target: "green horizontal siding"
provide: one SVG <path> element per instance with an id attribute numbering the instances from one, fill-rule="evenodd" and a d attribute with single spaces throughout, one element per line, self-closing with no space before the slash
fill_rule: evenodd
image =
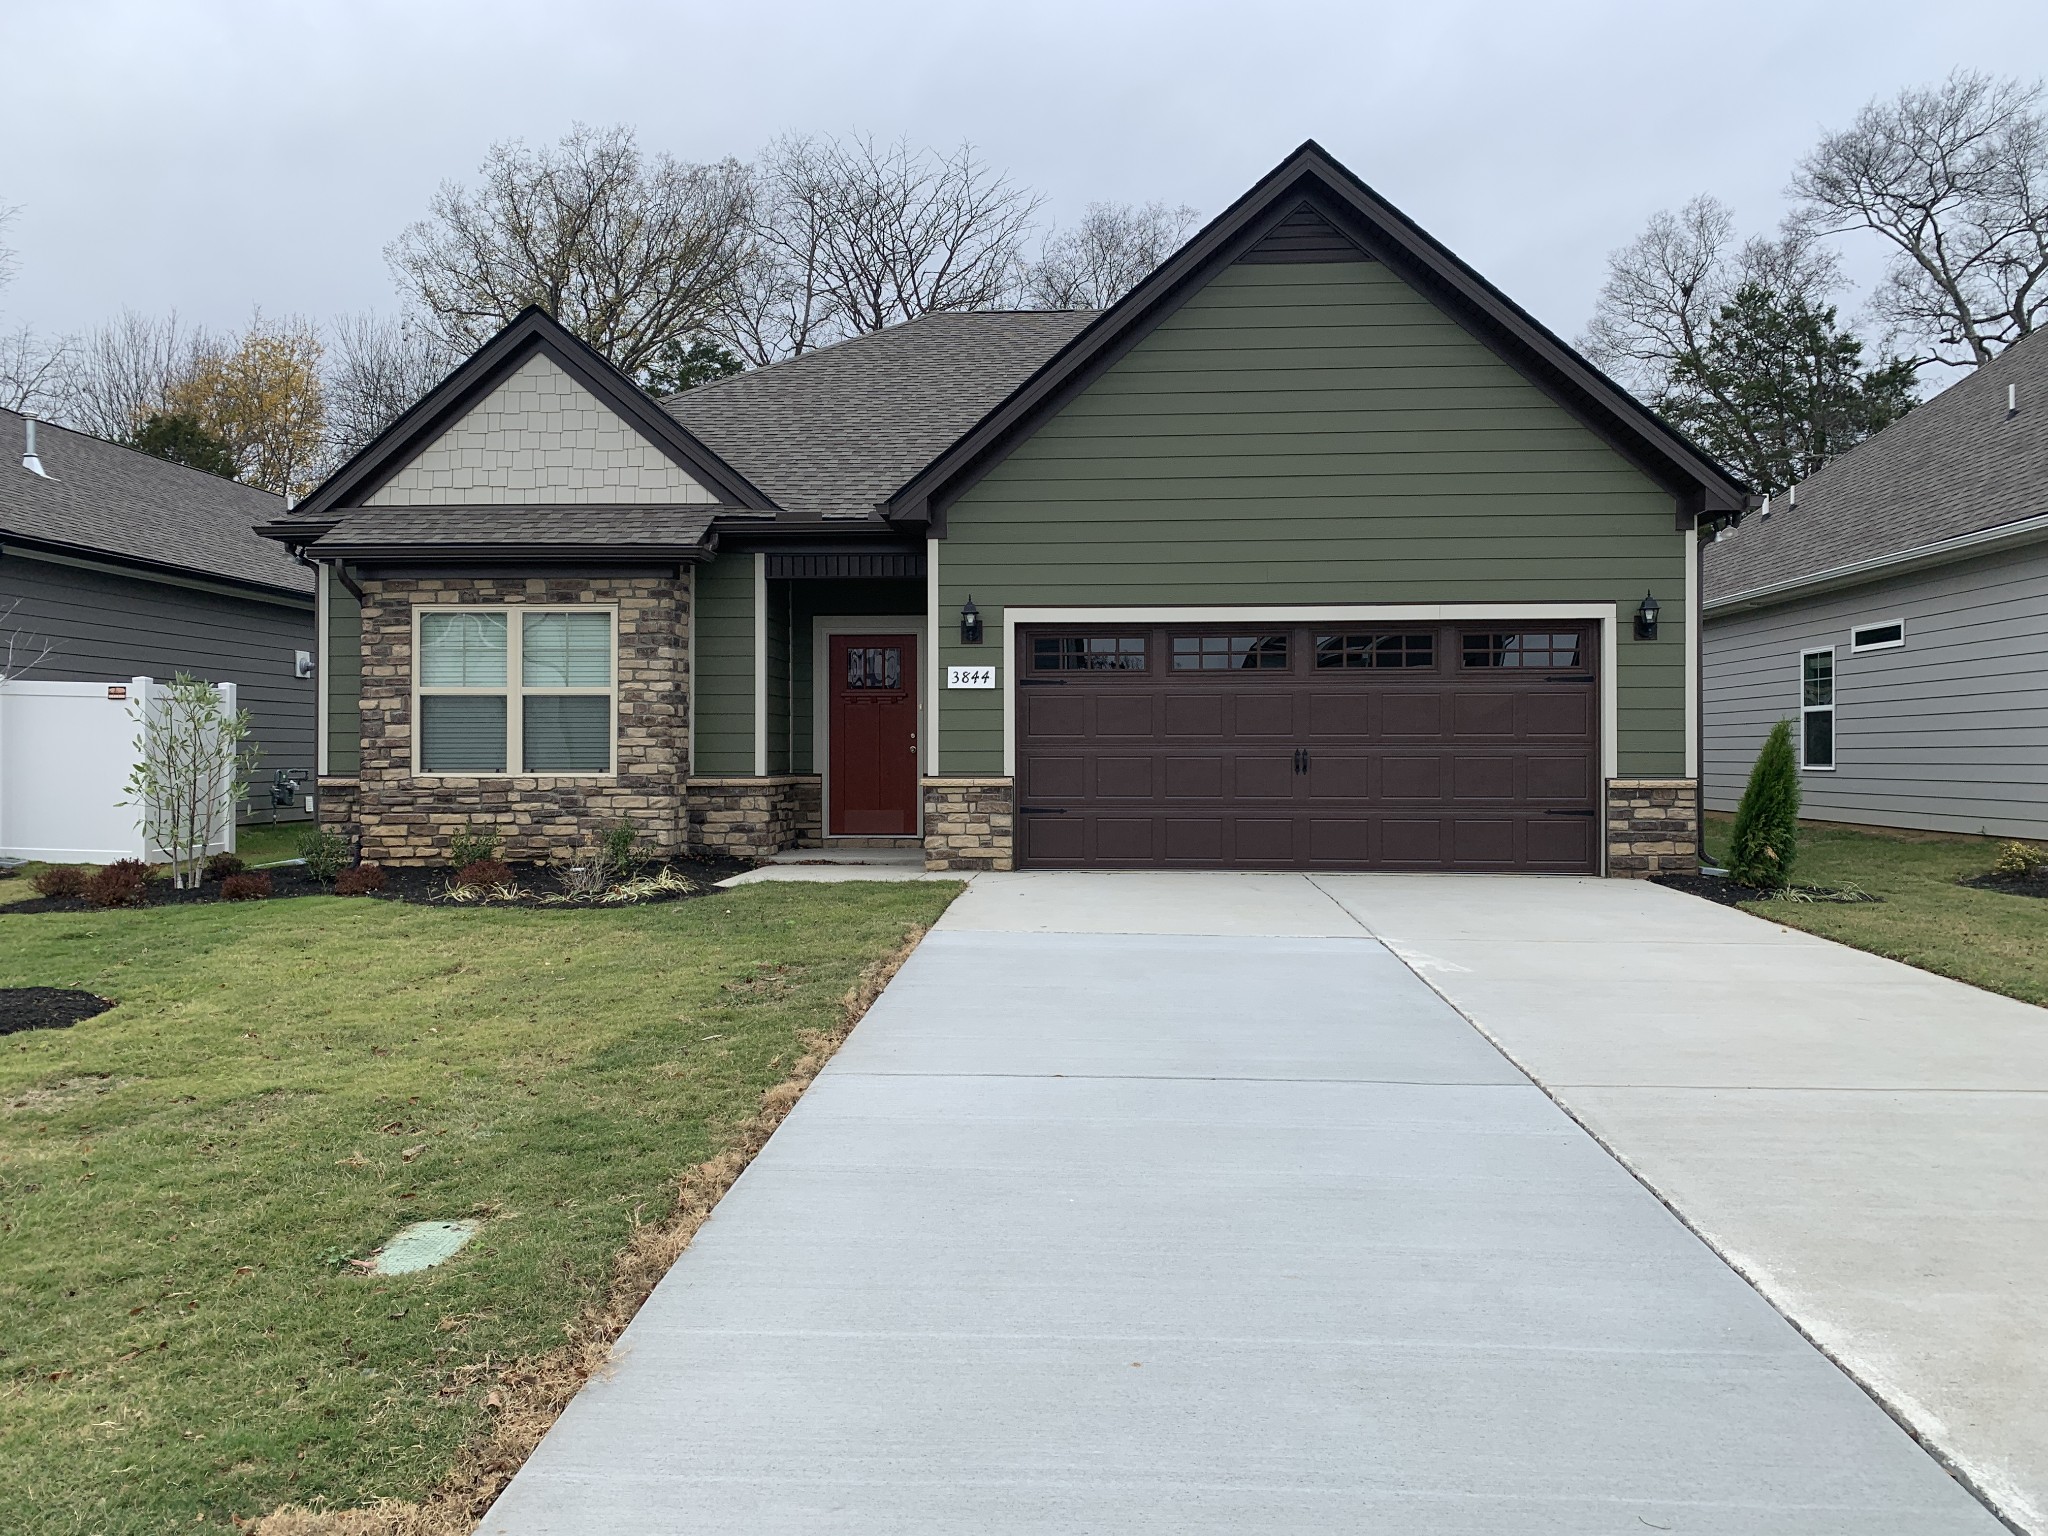
<path id="1" fill-rule="evenodd" d="M 360 603 L 335 577 L 331 568 L 323 564 L 319 569 L 327 606 L 327 675 L 325 679 L 328 739 L 327 772 L 336 777 L 354 777 L 360 773 L 361 720 L 360 703 L 362 668 L 361 646 L 362 628 Z"/>
<path id="2" fill-rule="evenodd" d="M 951 506 L 939 556 L 941 617 L 954 614 L 971 591 L 987 619 L 991 643 L 967 648 L 943 625 L 937 664 L 1011 663 L 998 644 L 1003 606 L 1612 601 L 1622 610 L 1619 769 L 1626 776 L 1678 775 L 1684 768 L 1684 609 L 1686 538 L 1673 529 L 1673 499 L 1457 323 L 1381 264 L 1231 266 Z M 940 758 L 946 773 L 1000 772 L 1002 691 L 941 693 Z M 1646 589 L 1658 593 L 1665 617 L 1659 641 L 1634 642 L 1625 621 Z"/>
<path id="3" fill-rule="evenodd" d="M 742 553 L 722 555 L 695 568 L 695 760 L 692 771 L 699 776 L 748 775 L 754 771 L 754 556 Z"/>

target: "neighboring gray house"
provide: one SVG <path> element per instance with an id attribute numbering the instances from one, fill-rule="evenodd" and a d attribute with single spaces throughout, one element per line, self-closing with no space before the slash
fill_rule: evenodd
<path id="1" fill-rule="evenodd" d="M 280 516 L 286 505 L 278 496 L 42 422 L 34 424 L 35 454 L 28 454 L 28 419 L 0 409 L 0 644 L 12 630 L 30 652 L 51 647 L 24 681 L 122 682 L 144 675 L 166 680 L 179 671 L 237 685 L 240 704 L 251 713 L 260 759 L 251 790 L 256 820 L 272 815 L 267 783 L 279 770 L 310 776 L 315 766 L 315 604 L 311 573 L 252 527 Z"/>
<path id="2" fill-rule="evenodd" d="M 1704 764 L 1707 807 L 1732 810 L 1770 725 L 1789 718 L 1799 734 L 1804 815 L 1814 820 L 2035 838 L 2048 837 L 2048 335 L 2037 333 L 1998 356 L 1710 543 L 1704 552 Z"/>

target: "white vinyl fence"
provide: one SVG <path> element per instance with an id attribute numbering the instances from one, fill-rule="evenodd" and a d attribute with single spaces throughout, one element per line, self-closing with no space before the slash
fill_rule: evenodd
<path id="1" fill-rule="evenodd" d="M 124 805 L 142 716 L 150 706 L 154 680 L 140 676 L 125 684 L 16 681 L 0 686 L 0 855 L 45 861 L 105 863 L 124 858 L 163 859 L 166 851 L 144 846 L 140 805 Z M 223 806 L 224 835 L 208 851 L 234 851 L 235 806 L 231 797 Z M 236 709 L 234 684 L 217 684 L 229 713 Z"/>

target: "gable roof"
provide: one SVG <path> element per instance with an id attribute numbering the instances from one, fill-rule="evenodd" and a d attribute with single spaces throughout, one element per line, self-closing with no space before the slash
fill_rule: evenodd
<path id="1" fill-rule="evenodd" d="M 257 535 L 255 525 L 279 515 L 285 502 L 267 492 L 39 420 L 36 425 L 38 455 L 50 478 L 39 476 L 22 466 L 26 417 L 0 408 L 0 537 L 65 553 L 300 594 L 312 591 L 312 575 L 277 545 Z"/>
<path id="2" fill-rule="evenodd" d="M 543 354 L 728 506 L 758 510 L 770 509 L 770 499 L 688 431 L 604 357 L 536 307 L 529 307 L 462 363 L 449 376 L 319 486 L 279 528 L 279 536 L 302 533 L 306 526 L 333 522 L 342 511 L 359 506 L 536 353 Z"/>
<path id="3" fill-rule="evenodd" d="M 882 509 L 894 521 L 943 523 L 944 508 L 1234 260 L 1328 260 L 1346 247 L 1389 265 L 1678 499 L 1680 526 L 1703 512 L 1738 512 L 1747 501 L 1747 488 L 1310 140 L 1304 144 L 1088 327 L 974 426 L 887 498 Z"/>
<path id="4" fill-rule="evenodd" d="M 2048 519 L 2048 334 L 2036 331 L 1798 484 L 1795 498 L 1774 497 L 1767 517 L 1753 514 L 1704 550 L 1704 592 L 1709 607 L 1758 601 L 1825 583 L 1834 585 L 1875 578 L 1908 559 L 1966 553 L 2002 527 L 2020 535 L 2029 519 Z M 2009 390 L 2019 409 L 2008 419 Z M 2048 522 L 2037 531 L 2048 539 Z"/>
<path id="5" fill-rule="evenodd" d="M 876 505 L 965 433 L 1095 319 L 1095 311 L 975 311 L 932 314 L 722 380 L 711 381 L 664 401 L 667 410 L 795 518 L 876 518 Z"/>

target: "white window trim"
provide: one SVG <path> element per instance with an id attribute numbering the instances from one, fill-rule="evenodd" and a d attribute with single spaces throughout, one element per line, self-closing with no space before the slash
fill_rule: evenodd
<path id="1" fill-rule="evenodd" d="M 868 834 L 833 834 L 829 832 L 831 799 L 829 723 L 832 686 L 829 668 L 829 643 L 832 636 L 911 634 L 916 641 L 916 664 L 926 672 L 932 671 L 926 618 L 916 615 L 899 616 L 881 615 L 849 616 L 813 616 L 812 621 L 812 769 L 821 777 L 820 837 L 827 842 L 846 836 L 862 837 Z M 926 741 L 929 712 L 925 688 L 918 688 L 917 732 L 921 758 Z M 922 787 L 917 794 L 917 831 L 911 835 L 923 836 Z"/>
<path id="2" fill-rule="evenodd" d="M 1903 647 L 1906 639 L 1906 621 L 1901 617 L 1851 625 L 1850 653 L 1854 655 Z M 1863 644 L 1856 639 L 1857 635 L 1870 630 L 1888 627 L 1896 624 L 1899 631 L 1898 639 Z"/>
<path id="3" fill-rule="evenodd" d="M 598 781 L 616 778 L 619 728 L 619 610 L 616 604 L 460 604 L 420 603 L 413 604 L 411 681 L 412 777 L 440 779 L 504 779 L 520 777 Z M 556 696 L 603 696 L 609 699 L 611 723 L 608 765 L 604 772 L 576 773 L 556 771 L 529 772 L 523 768 L 523 697 L 528 694 Z M 423 737 L 421 700 L 424 695 L 503 695 L 507 701 L 507 769 L 500 771 L 428 772 L 420 766 Z M 554 614 L 607 614 L 610 631 L 609 685 L 603 689 L 583 687 L 524 687 L 521 672 L 524 616 Z M 421 635 L 424 615 L 456 613 L 507 615 L 507 680 L 503 686 L 479 687 L 421 686 L 422 653 Z"/>
<path id="4" fill-rule="evenodd" d="M 1838 682 L 1833 665 L 1836 658 L 1836 646 L 1803 648 L 1800 653 L 1797 683 L 1800 718 L 1798 749 L 1799 768 L 1803 772 L 1834 772 L 1839 755 L 1839 745 L 1834 728 L 1836 712 L 1835 698 Z M 1831 760 L 1825 764 L 1809 764 L 1806 760 L 1806 744 L 1805 721 L 1808 714 L 1826 712 L 1831 718 Z M 1807 656 L 1822 654 L 1830 656 L 1830 702 L 1824 705 L 1808 705 L 1805 698 L 1805 663 Z"/>

